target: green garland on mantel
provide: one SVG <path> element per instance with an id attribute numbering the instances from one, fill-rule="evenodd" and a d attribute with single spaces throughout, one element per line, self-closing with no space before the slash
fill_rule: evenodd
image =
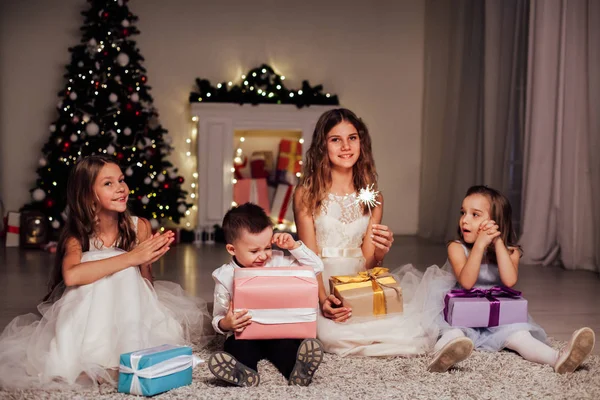
<path id="1" fill-rule="evenodd" d="M 339 105 L 338 96 L 328 93 L 323 93 L 323 85 L 318 85 L 312 88 L 307 80 L 302 81 L 302 89 L 291 90 L 285 87 L 283 83 L 285 76 L 277 75 L 269 65 L 264 64 L 259 67 L 253 69 L 241 77 L 241 82 L 238 86 L 232 82 L 221 82 L 215 87 L 206 79 L 196 78 L 197 90 L 190 93 L 189 102 L 194 103 L 201 102 L 250 104 L 254 105 L 263 104 L 293 104 L 300 108 L 312 105 Z"/>

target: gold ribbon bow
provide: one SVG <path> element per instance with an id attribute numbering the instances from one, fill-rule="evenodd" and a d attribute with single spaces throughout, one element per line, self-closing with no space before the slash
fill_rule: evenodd
<path id="1" fill-rule="evenodd" d="M 353 284 L 359 284 L 370 281 L 373 289 L 373 315 L 383 315 L 387 313 L 385 295 L 382 286 L 396 282 L 394 278 L 390 276 L 379 277 L 388 274 L 389 270 L 388 268 L 376 267 L 368 271 L 362 271 L 353 276 L 334 276 L 331 278 L 335 279 L 336 283 L 345 284 L 337 289 L 340 291 L 362 287 L 365 285 L 350 285 Z"/>

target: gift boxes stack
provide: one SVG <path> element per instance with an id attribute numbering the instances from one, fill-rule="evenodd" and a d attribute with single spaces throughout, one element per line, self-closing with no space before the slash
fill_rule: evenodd
<path id="1" fill-rule="evenodd" d="M 291 268 L 258 268 L 236 269 L 234 280 L 234 292 L 233 301 L 235 310 L 247 309 L 254 320 L 242 333 L 236 333 L 237 339 L 311 338 L 316 336 L 316 319 L 318 303 L 318 286 L 312 269 L 297 267 Z M 528 321 L 527 300 L 522 297 L 520 292 L 504 287 L 494 287 L 489 289 L 451 290 L 445 297 L 444 319 L 452 326 L 478 328 L 492 327 Z M 351 276 L 332 276 L 329 280 L 330 292 L 342 302 L 342 306 L 352 308 L 352 321 L 359 322 L 403 313 L 403 300 L 402 289 L 396 277 L 389 273 L 387 268 L 377 267 Z"/>
<path id="2" fill-rule="evenodd" d="M 237 205 L 249 202 L 257 204 L 263 208 L 271 218 L 275 224 L 283 224 L 289 227 L 293 224 L 292 196 L 294 188 L 298 181 L 298 176 L 301 171 L 302 157 L 302 144 L 299 140 L 281 139 L 279 146 L 279 152 L 276 162 L 273 157 L 273 153 L 269 151 L 254 151 L 250 157 L 237 155 L 234 165 L 234 174 L 235 182 L 233 192 L 233 200 Z"/>
<path id="3" fill-rule="evenodd" d="M 0 218 L 0 243 L 3 243 L 5 247 L 19 247 L 25 249 L 43 249 L 55 254 L 56 246 L 56 241 L 52 241 L 51 233 L 49 231 L 49 224 L 47 219 L 43 213 L 35 210 L 23 210 L 20 212 L 8 212 L 4 218 Z M 2 211 L 0 210 L 0 215 L 2 215 Z"/>
<path id="4" fill-rule="evenodd" d="M 239 268 L 235 270 L 233 296 L 233 306 L 235 311 L 245 309 L 252 317 L 252 324 L 248 325 L 241 333 L 236 333 L 236 339 L 279 339 L 294 338 L 303 339 L 316 337 L 318 306 L 318 284 L 312 268 L 302 267 L 270 267 L 268 268 Z M 385 268 L 378 268 L 352 276 L 335 276 L 330 278 L 331 292 L 342 301 L 343 306 L 352 307 L 352 320 L 360 321 L 394 315 L 403 312 L 403 302 L 402 291 L 396 278 Z"/>

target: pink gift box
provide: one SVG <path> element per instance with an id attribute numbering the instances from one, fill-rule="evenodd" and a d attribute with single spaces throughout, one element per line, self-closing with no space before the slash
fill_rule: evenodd
<path id="1" fill-rule="evenodd" d="M 268 267 L 266 268 L 236 268 L 234 278 L 234 288 L 233 293 L 234 310 L 247 309 L 252 318 L 252 323 L 245 328 L 242 333 L 236 333 L 236 339 L 257 339 L 316 338 L 317 325 L 316 321 L 318 306 L 318 286 L 314 271 L 311 267 Z"/>
<path id="2" fill-rule="evenodd" d="M 234 186 L 233 195 L 233 200 L 239 205 L 249 202 L 256 204 L 263 208 L 268 216 L 270 213 L 270 207 L 267 183 L 266 178 L 260 179 L 242 179 L 237 181 Z"/>

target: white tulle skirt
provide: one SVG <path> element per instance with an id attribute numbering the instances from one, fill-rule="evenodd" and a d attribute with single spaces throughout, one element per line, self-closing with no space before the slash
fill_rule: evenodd
<path id="1" fill-rule="evenodd" d="M 363 318 L 357 319 L 353 318 L 343 323 L 338 323 L 319 315 L 317 336 L 323 344 L 325 351 L 343 356 L 412 356 L 425 354 L 431 351 L 440 334 L 440 328 L 437 319 L 443 305 L 443 296 L 456 281 L 451 273 L 440 269 L 436 266 L 429 267 L 424 274 L 411 265 L 406 265 L 392 273 L 397 277 L 402 289 L 404 304 L 404 314 L 367 319 Z M 355 274 L 364 269 L 364 258 L 324 258 L 325 271 L 322 275 L 327 288 L 329 276 Z"/>
<path id="2" fill-rule="evenodd" d="M 8 324 L 0 336 L 0 388 L 47 388 L 74 384 L 95 385 L 99 379 L 115 384 L 115 371 L 118 367 L 120 354 L 164 344 L 190 344 L 191 331 L 202 332 L 202 324 L 207 314 L 206 305 L 203 301 L 186 295 L 180 286 L 171 282 L 157 281 L 153 286 L 142 277 L 137 267 L 131 267 L 87 285 L 67 288 L 59 300 L 53 303 L 42 303 L 37 307 L 41 315 L 29 314 L 17 317 Z M 118 249 L 85 252 L 81 262 L 98 260 L 112 257 L 124 253 Z"/>

